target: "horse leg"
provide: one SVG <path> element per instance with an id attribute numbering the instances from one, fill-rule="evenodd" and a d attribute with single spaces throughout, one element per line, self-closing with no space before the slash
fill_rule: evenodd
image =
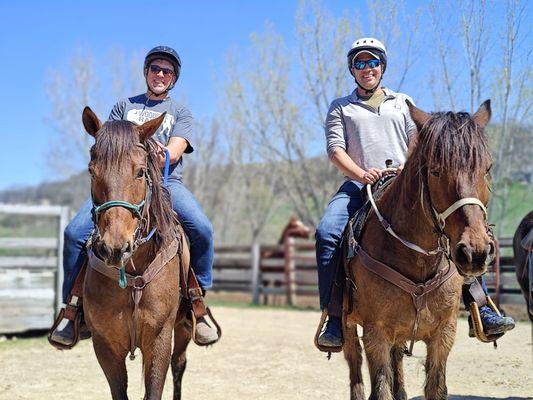
<path id="1" fill-rule="evenodd" d="M 404 375 L 403 366 L 404 348 L 397 346 L 393 346 L 391 350 L 391 357 L 393 376 L 393 392 L 395 400 L 407 400 L 408 398 L 404 386 Z"/>
<path id="2" fill-rule="evenodd" d="M 167 321 L 157 336 L 149 343 L 143 344 L 142 350 L 143 350 L 144 377 L 146 393 L 143 400 L 160 400 L 162 395 L 166 375 L 170 363 L 173 320 Z"/>
<path id="3" fill-rule="evenodd" d="M 109 384 L 113 400 L 127 400 L 127 385 L 128 381 L 125 360 L 127 352 L 125 349 L 119 350 L 115 349 L 111 346 L 101 337 L 94 335 L 93 338 L 93 347 L 98 361 L 104 373 Z"/>
<path id="4" fill-rule="evenodd" d="M 174 346 L 171 363 L 174 388 L 173 400 L 181 400 L 181 394 L 182 380 L 186 367 L 186 349 L 191 339 L 191 328 L 186 319 L 182 317 L 181 321 L 176 323 L 174 330 Z"/>
<path id="5" fill-rule="evenodd" d="M 441 332 L 436 332 L 426 341 L 427 349 L 427 356 L 425 365 L 426 375 L 425 388 L 424 386 L 425 398 L 428 400 L 442 400 L 447 399 L 446 372 L 446 367 L 447 359 L 455 338 L 456 322 L 454 321 L 443 328 Z"/>
<path id="6" fill-rule="evenodd" d="M 363 341 L 365 346 L 365 352 L 367 357 L 371 383 L 371 394 L 368 400 L 394 400 L 392 394 L 393 378 L 391 358 L 391 350 L 392 346 L 382 334 L 380 330 L 374 327 L 364 327 Z"/>
<path id="7" fill-rule="evenodd" d="M 344 351 L 344 355 L 349 367 L 350 387 L 350 400 L 361 400 L 365 399 L 362 374 L 362 350 L 357 331 L 357 325 L 349 326 L 349 327 L 344 324 L 343 334 L 345 339 L 343 349 Z"/>

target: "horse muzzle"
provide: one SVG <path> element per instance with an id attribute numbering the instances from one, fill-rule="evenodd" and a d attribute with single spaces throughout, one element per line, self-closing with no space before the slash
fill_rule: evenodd
<path id="1" fill-rule="evenodd" d="M 460 274 L 467 277 L 472 276 L 479 276 L 486 272 L 489 265 L 493 263 L 495 259 L 495 246 L 493 241 L 491 241 L 485 246 L 481 248 L 472 246 L 463 241 L 461 241 L 456 245 L 453 256 L 455 263 Z"/>
<path id="2" fill-rule="evenodd" d="M 123 266 L 132 255 L 132 248 L 131 244 L 128 240 L 119 247 L 115 246 L 111 246 L 104 241 L 100 240 L 94 244 L 93 248 L 97 256 L 105 262 L 107 266 L 114 267 L 119 267 Z"/>

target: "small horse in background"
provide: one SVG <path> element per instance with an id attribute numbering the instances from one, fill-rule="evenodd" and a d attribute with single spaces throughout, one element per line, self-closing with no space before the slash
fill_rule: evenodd
<path id="1" fill-rule="evenodd" d="M 125 357 L 139 347 L 142 353 L 145 390 L 145 399 L 161 399 L 166 374 L 171 361 L 174 384 L 174 399 L 181 399 L 181 382 L 186 364 L 185 351 L 191 338 L 191 329 L 186 319 L 186 309 L 180 295 L 180 269 L 189 265 L 189 254 L 184 234 L 171 207 L 170 194 L 161 184 L 161 170 L 155 155 L 157 147 L 151 137 L 162 123 L 165 114 L 138 127 L 128 121 L 108 121 L 103 125 L 90 108 L 86 107 L 82 118 L 85 129 L 95 140 L 89 165 L 91 180 L 91 192 L 94 204 L 95 231 L 89 251 L 89 259 L 84 286 L 84 308 L 85 318 L 93 338 L 93 346 L 99 363 L 108 381 L 113 399 L 127 399 L 127 375 Z M 101 260 L 99 271 L 91 264 L 91 253 Z M 171 355 L 173 331 L 174 335 L 174 348 Z M 115 273 L 118 279 L 110 279 Z"/>
<path id="2" fill-rule="evenodd" d="M 517 228 L 513 238 L 514 262 L 517 279 L 525 299 L 530 320 L 533 322 L 533 235 L 533 210 L 524 217 Z"/>
<path id="3" fill-rule="evenodd" d="M 287 224 L 282 231 L 276 246 L 267 246 L 266 248 L 262 248 L 260 255 L 261 260 L 284 259 L 286 250 L 283 246 L 287 238 L 309 239 L 311 231 L 311 229 L 295 216 L 292 216 Z M 281 288 L 285 283 L 284 277 L 279 280 L 265 279 L 262 283 L 264 287 L 272 287 Z M 261 273 L 280 273 L 280 267 L 265 265 L 261 265 Z M 281 305 L 285 295 L 280 296 L 273 294 L 271 295 L 273 305 Z M 265 293 L 263 297 L 263 304 L 267 305 L 269 302 L 269 295 Z"/>
<path id="4" fill-rule="evenodd" d="M 455 267 L 463 276 L 474 276 L 484 273 L 494 257 L 495 248 L 488 229 L 485 206 L 489 199 L 489 171 L 492 161 L 487 141 L 483 129 L 490 119 L 490 102 L 486 101 L 473 117 L 466 113 L 443 113 L 427 114 L 410 104 L 410 112 L 419 132 L 410 145 L 408 158 L 403 170 L 376 202 L 383 220 L 378 219 L 377 212 L 371 213 L 363 230 L 361 244 L 353 249 L 355 253 L 347 268 L 347 279 L 351 284 L 344 294 L 344 353 L 350 369 L 351 400 L 364 400 L 362 373 L 362 350 L 357 331 L 357 323 L 364 329 L 362 338 L 370 372 L 372 400 L 404 400 L 408 398 L 404 388 L 403 361 L 406 343 L 423 340 L 427 345 L 425 396 L 428 400 L 447 399 L 446 374 L 447 359 L 454 342 L 463 278 L 455 272 Z M 388 274 L 379 272 L 388 267 Z"/>

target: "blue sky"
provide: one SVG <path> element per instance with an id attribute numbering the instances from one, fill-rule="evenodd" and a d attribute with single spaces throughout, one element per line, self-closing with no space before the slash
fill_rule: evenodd
<path id="1" fill-rule="evenodd" d="M 45 92 L 45 79 L 50 69 L 67 65 L 75 48 L 88 48 L 100 58 L 114 46 L 119 46 L 124 52 L 145 51 L 160 43 L 175 46 L 183 61 L 183 74 L 176 89 L 186 98 L 193 114 L 201 118 L 211 116 L 216 110 L 216 84 L 214 78 L 217 66 L 223 67 L 226 53 L 233 48 L 246 49 L 251 33 L 262 31 L 268 19 L 290 44 L 294 30 L 294 21 L 298 2 L 293 0 L 245 1 L 119 1 L 93 0 L 89 2 L 63 1 L 22 1 L 1 1 L 0 13 L 3 17 L 0 26 L 0 73 L 4 93 L 0 100 L 3 118 L 0 119 L 0 134 L 2 138 L 0 149 L 0 189 L 36 184 L 44 180 L 57 179 L 46 166 L 45 156 L 50 137 L 54 134 L 52 129 L 44 120 L 50 112 L 50 105 Z M 344 10 L 364 9 L 366 1 L 325 0 L 322 4 L 335 15 L 341 15 Z M 408 1 L 417 5 L 426 3 L 417 1 Z"/>

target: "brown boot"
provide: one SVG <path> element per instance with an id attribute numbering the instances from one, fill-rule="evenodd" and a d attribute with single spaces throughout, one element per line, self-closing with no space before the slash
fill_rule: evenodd
<path id="1" fill-rule="evenodd" d="M 216 328 L 210 325 L 205 317 L 199 317 L 196 322 L 196 340 L 199 345 L 209 345 L 215 343 L 219 339 L 218 334 Z"/>

